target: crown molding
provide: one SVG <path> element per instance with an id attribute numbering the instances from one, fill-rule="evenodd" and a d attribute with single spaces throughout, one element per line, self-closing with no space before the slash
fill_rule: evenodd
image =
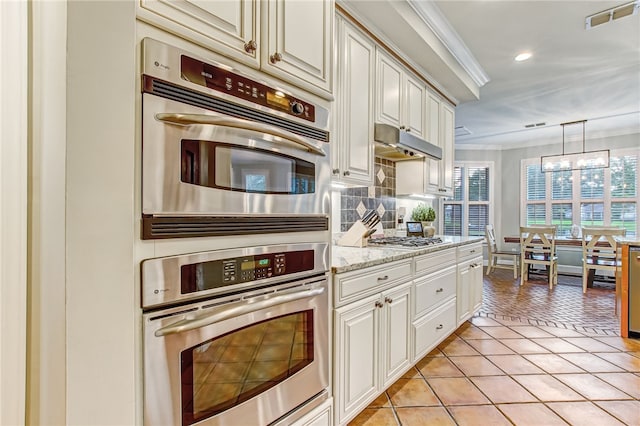
<path id="1" fill-rule="evenodd" d="M 447 20 L 435 3 L 431 1 L 407 0 L 407 2 L 411 7 L 425 23 L 435 34 L 477 85 L 481 87 L 490 81 L 489 77 L 468 48 Z"/>

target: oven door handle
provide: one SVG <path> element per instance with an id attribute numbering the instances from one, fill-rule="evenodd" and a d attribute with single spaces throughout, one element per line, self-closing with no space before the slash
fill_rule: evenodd
<path id="1" fill-rule="evenodd" d="M 320 295 L 325 291 L 325 287 L 320 287 L 314 289 L 273 296 L 273 294 L 246 299 L 216 308 L 214 312 L 201 316 L 189 317 L 159 329 L 154 332 L 156 337 L 160 337 L 190 331 L 220 322 L 228 319 L 257 311 L 278 305 Z"/>
<path id="2" fill-rule="evenodd" d="M 242 129 L 260 132 L 283 138 L 298 145 L 301 145 L 309 151 L 317 155 L 326 156 L 324 150 L 296 134 L 279 128 L 275 126 L 235 118 L 223 117 L 218 117 L 202 114 L 159 113 L 157 113 L 155 118 L 162 122 L 180 125 L 211 125 Z"/>

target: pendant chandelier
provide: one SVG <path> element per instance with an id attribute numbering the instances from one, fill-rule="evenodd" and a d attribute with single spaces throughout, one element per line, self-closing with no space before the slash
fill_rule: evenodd
<path id="1" fill-rule="evenodd" d="M 585 151 L 585 124 L 587 120 L 580 120 L 571 122 L 561 123 L 562 129 L 562 154 L 543 156 L 541 158 L 541 171 L 545 172 L 607 168 L 609 167 L 610 153 L 609 149 L 594 151 Z M 565 153 L 565 126 L 577 125 L 582 123 L 582 151 L 574 153 Z"/>

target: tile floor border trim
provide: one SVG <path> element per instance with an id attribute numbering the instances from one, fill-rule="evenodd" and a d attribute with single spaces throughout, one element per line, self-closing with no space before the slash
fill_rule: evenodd
<path id="1" fill-rule="evenodd" d="M 537 326 L 549 326 L 559 328 L 563 328 L 593 334 L 611 336 L 620 336 L 619 330 L 605 329 L 588 326 L 578 326 L 573 324 L 569 324 L 561 322 L 540 319 L 516 317 L 517 316 L 499 314 L 479 311 L 475 316 L 488 318 L 498 320 L 502 320 L 517 321 L 525 324 Z"/>

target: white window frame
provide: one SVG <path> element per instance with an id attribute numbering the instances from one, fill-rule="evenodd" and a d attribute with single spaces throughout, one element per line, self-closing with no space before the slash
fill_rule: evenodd
<path id="1" fill-rule="evenodd" d="M 572 204 L 572 223 L 581 226 L 581 203 L 603 203 L 603 221 L 606 227 L 611 223 L 611 202 L 636 202 L 636 236 L 640 235 L 640 193 L 640 167 L 637 168 L 636 177 L 636 197 L 611 198 L 611 175 L 609 169 L 604 169 L 604 191 L 603 198 L 581 198 L 580 185 L 580 170 L 573 170 L 572 198 L 568 200 L 552 200 L 552 182 L 547 176 L 553 172 L 545 172 L 545 200 L 527 200 L 527 179 L 526 172 L 527 166 L 534 165 L 540 166 L 540 157 L 521 159 L 520 182 L 520 223 L 526 226 L 527 214 L 527 205 L 532 204 L 545 205 L 545 221 L 548 225 L 552 223 L 552 205 L 557 204 Z M 635 155 L 637 159 L 637 165 L 640 166 L 640 149 L 629 148 L 610 151 L 610 157 L 618 157 L 626 155 Z"/>
<path id="2" fill-rule="evenodd" d="M 469 220 L 469 205 L 488 205 L 488 211 L 487 224 L 493 224 L 495 191 L 494 190 L 496 177 L 495 170 L 495 162 L 491 161 L 456 161 L 454 164 L 454 174 L 456 167 L 462 167 L 465 171 L 462 179 L 467 179 L 466 169 L 475 167 L 478 168 L 489 168 L 489 186 L 488 188 L 489 196 L 487 201 L 468 201 L 468 184 L 464 185 L 465 190 L 462 201 L 452 200 L 448 198 L 443 198 L 440 204 L 439 215 L 443 218 L 441 222 L 442 232 L 444 232 L 444 210 L 445 204 L 453 204 L 462 205 L 462 236 L 468 236 Z"/>

